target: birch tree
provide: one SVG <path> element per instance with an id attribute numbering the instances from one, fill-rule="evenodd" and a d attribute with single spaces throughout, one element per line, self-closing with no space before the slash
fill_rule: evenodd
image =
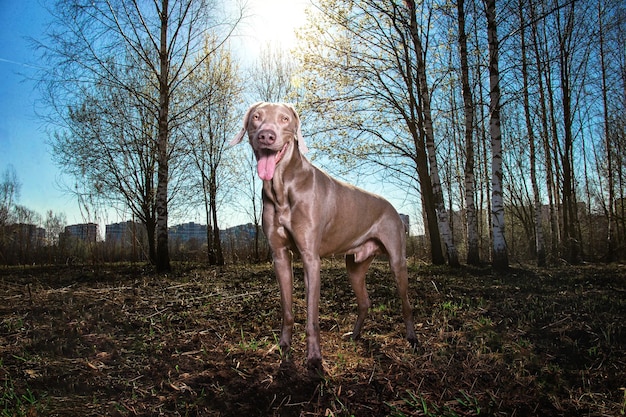
<path id="1" fill-rule="evenodd" d="M 508 254 L 506 244 L 504 214 L 502 156 L 502 143 L 500 121 L 500 79 L 498 54 L 499 50 L 496 17 L 496 0 L 484 0 L 485 9 L 487 20 L 487 28 L 489 52 L 490 96 L 490 129 L 492 161 L 491 165 L 492 183 L 492 210 L 491 214 L 493 241 L 492 246 L 492 265 L 498 269 L 508 268 Z"/>
<path id="2" fill-rule="evenodd" d="M 475 198 L 475 179 L 474 164 L 475 160 L 474 153 L 474 122 L 475 118 L 474 103 L 469 77 L 469 68 L 467 52 L 467 38 L 465 26 L 465 5 L 464 0 L 457 0 L 458 32 L 459 51 L 461 64 L 461 73 L 462 93 L 464 105 L 465 147 L 465 158 L 464 176 L 466 223 L 467 255 L 467 263 L 471 265 L 477 265 L 480 263 L 478 224 L 476 211 Z"/>
<path id="3" fill-rule="evenodd" d="M 440 234 L 445 245 L 449 264 L 453 266 L 459 266 L 458 254 L 455 247 L 448 213 L 445 208 L 435 146 L 435 135 L 433 126 L 431 106 L 431 95 L 427 78 L 427 70 L 425 62 L 426 55 L 420 35 L 418 25 L 416 1 L 412 0 L 407 0 L 406 4 L 410 15 L 409 29 L 414 51 L 416 79 L 419 96 L 421 114 L 419 118 L 423 120 L 423 127 L 428 157 L 435 208 Z"/>

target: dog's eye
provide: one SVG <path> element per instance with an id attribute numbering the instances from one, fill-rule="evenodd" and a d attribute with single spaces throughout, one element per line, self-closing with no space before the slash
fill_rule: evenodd
<path id="1" fill-rule="evenodd" d="M 289 122 L 289 117 L 287 116 L 282 116 L 281 119 L 281 121 L 285 123 Z"/>

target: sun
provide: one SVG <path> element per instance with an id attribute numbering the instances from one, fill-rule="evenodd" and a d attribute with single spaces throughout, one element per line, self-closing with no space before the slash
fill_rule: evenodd
<path id="1" fill-rule="evenodd" d="M 305 8 L 310 4 L 310 0 L 250 0 L 248 4 L 250 8 L 250 12 L 251 18 L 248 27 L 247 34 L 250 42 L 262 47 L 269 44 L 274 47 L 279 47 L 287 50 L 295 47 L 296 43 L 295 29 L 305 24 Z"/>

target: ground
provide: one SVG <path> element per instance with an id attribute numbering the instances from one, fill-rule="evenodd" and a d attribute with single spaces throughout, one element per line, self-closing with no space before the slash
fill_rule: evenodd
<path id="1" fill-rule="evenodd" d="M 407 416 L 437 416 L 624 416 L 626 403 L 626 266 L 582 266 L 541 269 L 522 267 L 498 274 L 487 268 L 454 268 L 413 265 L 410 269 L 410 296 L 413 303 L 419 347 L 414 351 L 406 340 L 393 280 L 384 262 L 374 263 L 367 278 L 373 306 L 364 327 L 362 339 L 355 342 L 346 337 L 356 317 L 355 300 L 339 260 L 323 263 L 321 317 L 324 375 L 309 374 L 305 365 L 303 284 L 301 267 L 295 266 L 296 323 L 292 351 L 285 361 L 276 345 L 280 326 L 279 296 L 271 265 L 235 265 L 220 269 L 178 264 L 172 274 L 160 275 L 141 265 L 104 265 L 77 267 L 25 267 L 0 269 L 0 408 L 3 416 Z"/>

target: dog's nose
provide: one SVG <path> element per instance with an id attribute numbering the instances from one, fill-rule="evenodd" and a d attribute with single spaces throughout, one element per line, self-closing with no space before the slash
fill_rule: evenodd
<path id="1" fill-rule="evenodd" d="M 258 139 L 261 143 L 265 144 L 270 145 L 274 143 L 276 139 L 276 134 L 273 130 L 267 129 L 261 131 L 258 135 Z"/>

